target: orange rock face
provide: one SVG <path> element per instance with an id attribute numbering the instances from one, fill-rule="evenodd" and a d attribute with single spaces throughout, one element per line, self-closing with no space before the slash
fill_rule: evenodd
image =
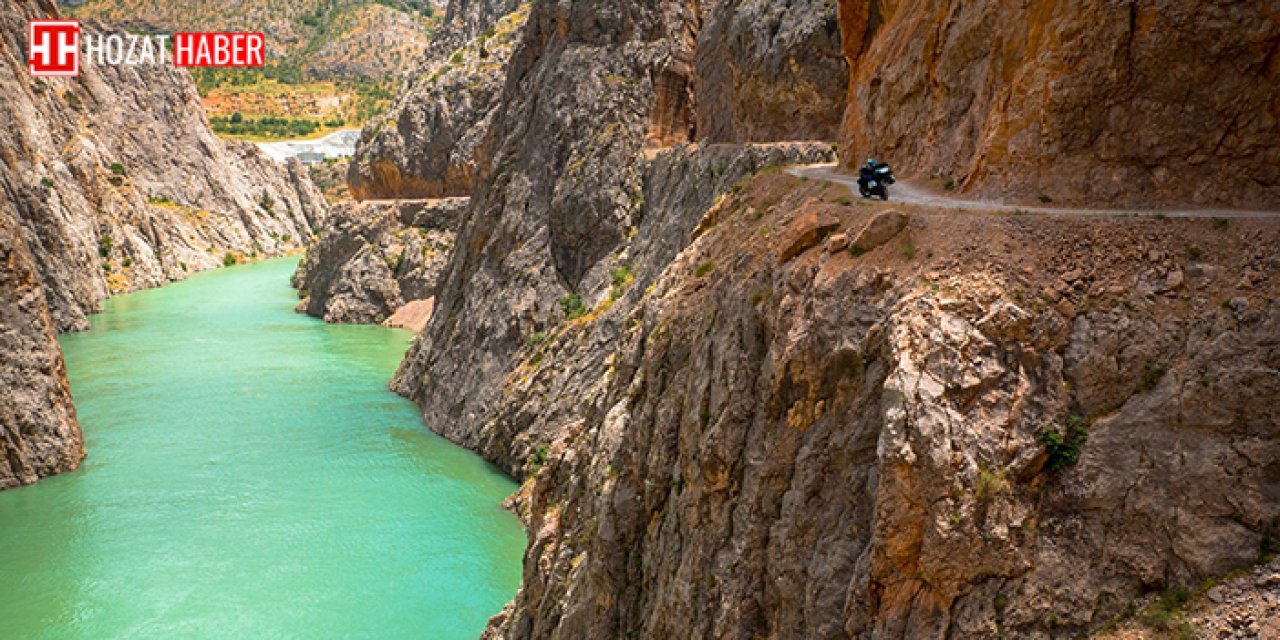
<path id="1" fill-rule="evenodd" d="M 1207 204 L 1272 208 L 1280 205 L 1280 5 L 1270 1 L 1222 3 L 1152 0 L 1062 2 L 1039 0 L 1013 4 L 986 0 L 840 0 L 839 8 L 844 50 L 852 70 L 843 129 L 843 162 L 853 166 L 870 154 L 899 166 L 905 174 L 948 176 L 963 190 L 978 196 L 1050 197 L 1057 201 L 1122 205 Z"/>

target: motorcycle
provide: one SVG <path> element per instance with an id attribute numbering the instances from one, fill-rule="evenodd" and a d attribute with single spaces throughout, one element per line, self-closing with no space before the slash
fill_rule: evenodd
<path id="1" fill-rule="evenodd" d="M 866 199 L 877 195 L 883 200 L 888 200 L 887 185 L 895 184 L 896 180 L 889 165 L 882 163 L 872 169 L 862 168 L 858 182 L 860 195 Z"/>

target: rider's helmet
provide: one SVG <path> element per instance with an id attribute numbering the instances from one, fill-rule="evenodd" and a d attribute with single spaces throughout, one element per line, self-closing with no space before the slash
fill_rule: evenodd
<path id="1" fill-rule="evenodd" d="M 866 162 L 866 167 L 874 169 L 879 163 L 873 158 L 868 158 Z"/>

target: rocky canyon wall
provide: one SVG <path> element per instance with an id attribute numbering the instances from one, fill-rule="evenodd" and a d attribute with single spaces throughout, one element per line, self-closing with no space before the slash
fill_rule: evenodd
<path id="1" fill-rule="evenodd" d="M 76 468 L 85 455 L 81 432 L 72 404 L 61 353 L 55 340 L 54 324 L 47 310 L 44 287 L 35 263 L 22 237 L 16 213 L 10 201 L 6 198 L 0 201 L 0 381 L 3 391 L 0 397 L 0 490 L 34 482 L 39 478 Z"/>
<path id="2" fill-rule="evenodd" d="M 835 140 L 838 136 L 848 73 L 842 51 L 835 5 L 821 0 L 784 4 L 755 0 L 747 2 L 668 2 L 651 8 L 672 15 L 668 37 L 669 61 L 643 82 L 654 86 L 645 146 L 662 147 L 691 142 L 718 143 L 770 142 L 792 140 Z M 445 23 L 419 70 L 391 111 L 364 130 L 348 179 L 357 198 L 468 196 L 479 168 L 491 153 L 481 146 L 493 122 L 508 74 L 506 68 L 530 12 L 530 2 L 450 2 Z M 587 85 L 583 91 L 632 93 L 628 74 L 613 74 L 601 86 Z M 556 11 L 583 14 L 581 3 L 560 3 Z"/>
<path id="3" fill-rule="evenodd" d="M 435 312 L 391 384 L 418 404 L 429 427 L 526 481 L 514 503 L 530 529 L 522 591 L 486 632 L 489 637 L 1075 637 L 1106 624 L 1136 597 L 1248 566 L 1274 532 L 1280 494 L 1275 431 L 1276 269 L 1280 267 L 1280 238 L 1266 222 L 1082 221 L 1013 216 L 878 213 L 851 203 L 844 189 L 791 179 L 772 167 L 829 159 L 830 145 L 777 141 L 828 136 L 841 110 L 836 94 L 859 87 L 863 50 L 884 46 L 890 17 L 925 11 L 924 3 L 840 4 L 855 82 L 821 82 L 839 68 L 827 4 L 712 3 L 535 2 L 515 43 L 474 161 L 470 201 L 438 289 Z M 986 44 L 948 54 L 940 75 L 898 97 L 903 141 L 940 138 L 924 85 L 970 82 L 968 67 Z M 988 144 L 988 136 L 973 128 L 920 148 L 919 156 Z M 988 108 L 976 99 L 947 104 L 947 111 L 979 119 Z M 1061 14 L 1053 3 L 1031 3 L 1035 16 Z"/>
<path id="4" fill-rule="evenodd" d="M 87 316 L 109 295 L 178 280 L 191 273 L 248 257 L 278 255 L 303 245 L 324 216 L 324 203 L 300 165 L 277 166 L 250 144 L 222 142 L 212 134 L 188 73 L 166 66 L 84 66 L 76 78 L 31 78 L 26 70 L 26 20 L 57 15 L 54 4 L 46 0 L 25 0 L 0 7 L 0 195 L 6 218 L 4 233 L 9 264 L 6 279 L 5 334 L 21 342 L 15 365 L 25 372 L 22 384 L 4 387 L 6 451 L 18 482 L 74 467 L 82 455 L 79 432 L 67 394 L 60 353 L 48 327 L 61 332 L 88 328 Z M 105 30 L 101 25 L 85 24 L 86 30 Z"/>
<path id="5" fill-rule="evenodd" d="M 479 2 L 451 2 L 437 38 L 392 108 L 364 128 L 349 168 L 348 181 L 352 195 L 358 199 L 399 198 L 432 198 L 469 195 L 481 154 L 479 147 L 490 127 L 504 77 L 505 67 L 529 10 L 528 3 L 486 0 Z"/>
<path id="6" fill-rule="evenodd" d="M 1167 204 L 1224 205 L 1264 208 L 1280 207 L 1280 74 L 1280 8 L 1272 2 L 1184 2 L 1177 0 L 978 2 L 954 0 L 841 0 L 839 4 L 845 51 L 851 70 L 841 160 L 852 167 L 869 155 L 891 162 L 906 174 L 948 176 L 964 191 L 976 196 L 1045 197 L 1061 202 L 1139 206 Z"/>
<path id="7" fill-rule="evenodd" d="M 309 248 L 292 280 L 303 299 L 298 308 L 329 323 L 382 323 L 407 304 L 427 302 L 434 297 L 450 252 L 461 215 L 467 204 L 466 197 L 430 201 L 403 200 L 386 203 L 342 203 L 332 206 L 324 228 Z"/>
<path id="8" fill-rule="evenodd" d="M 741 2 L 701 2 L 703 14 L 697 34 L 692 85 L 696 112 L 696 139 L 708 142 L 764 142 L 788 140 L 837 140 L 844 107 L 848 68 L 842 53 L 840 31 L 834 4 L 825 0 L 805 0 L 782 3 L 758 0 Z"/>
<path id="9" fill-rule="evenodd" d="M 643 287 L 683 245 L 704 210 L 739 178 L 770 164 L 820 161 L 831 156 L 829 145 L 685 145 L 662 151 L 648 146 L 671 107 L 665 96 L 671 80 L 686 74 L 701 17 L 695 4 L 558 2 L 534 5 L 506 70 L 506 83 L 494 114 L 480 174 L 437 299 L 433 320 L 412 350 L 392 386 L 421 405 L 427 424 L 454 440 L 476 446 L 509 469 L 519 469 L 531 439 L 510 439 L 484 427 L 499 413 L 501 382 L 518 366 L 518 350 L 554 325 L 611 302 L 622 281 Z M 481 439 L 495 444 L 491 450 L 477 444 Z M 606 344 L 617 336 L 602 335 Z"/>
<path id="10" fill-rule="evenodd" d="M 808 185 L 777 174 L 761 176 L 712 207 L 693 234 L 697 237 L 643 290 L 630 291 L 594 317 L 554 328 L 526 351 L 502 392 L 518 410 L 497 414 L 485 428 L 508 438 L 522 419 L 555 429 L 517 428 L 513 432 L 535 439 L 521 469 L 529 477 L 518 500 L 531 532 L 523 585 L 512 607 L 492 622 L 491 637 L 715 637 L 870 638 L 1079 637 L 1122 617 L 1140 595 L 1188 587 L 1254 564 L 1276 533 L 1280 496 L 1276 363 L 1280 235 L 1265 221 L 1225 229 L 1203 219 L 1150 226 L 1144 222 L 884 214 L 844 203 L 842 188 Z"/>

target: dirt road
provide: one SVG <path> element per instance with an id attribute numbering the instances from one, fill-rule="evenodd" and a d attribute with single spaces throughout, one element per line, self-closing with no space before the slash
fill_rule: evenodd
<path id="1" fill-rule="evenodd" d="M 936 192 L 913 181 L 900 181 L 890 187 L 890 201 L 943 208 L 991 212 L 1026 213 L 1076 217 L 1099 216 L 1103 217 L 1134 216 L 1203 218 L 1280 218 L 1280 211 L 1227 210 L 1223 209 L 1172 209 L 1152 210 L 1118 209 L 1085 209 L 1037 206 L 1015 205 L 994 201 L 963 199 Z M 818 164 L 792 167 L 786 170 L 792 175 L 831 182 L 847 187 L 855 197 L 860 197 L 858 193 L 857 176 L 844 171 L 834 164 Z"/>

